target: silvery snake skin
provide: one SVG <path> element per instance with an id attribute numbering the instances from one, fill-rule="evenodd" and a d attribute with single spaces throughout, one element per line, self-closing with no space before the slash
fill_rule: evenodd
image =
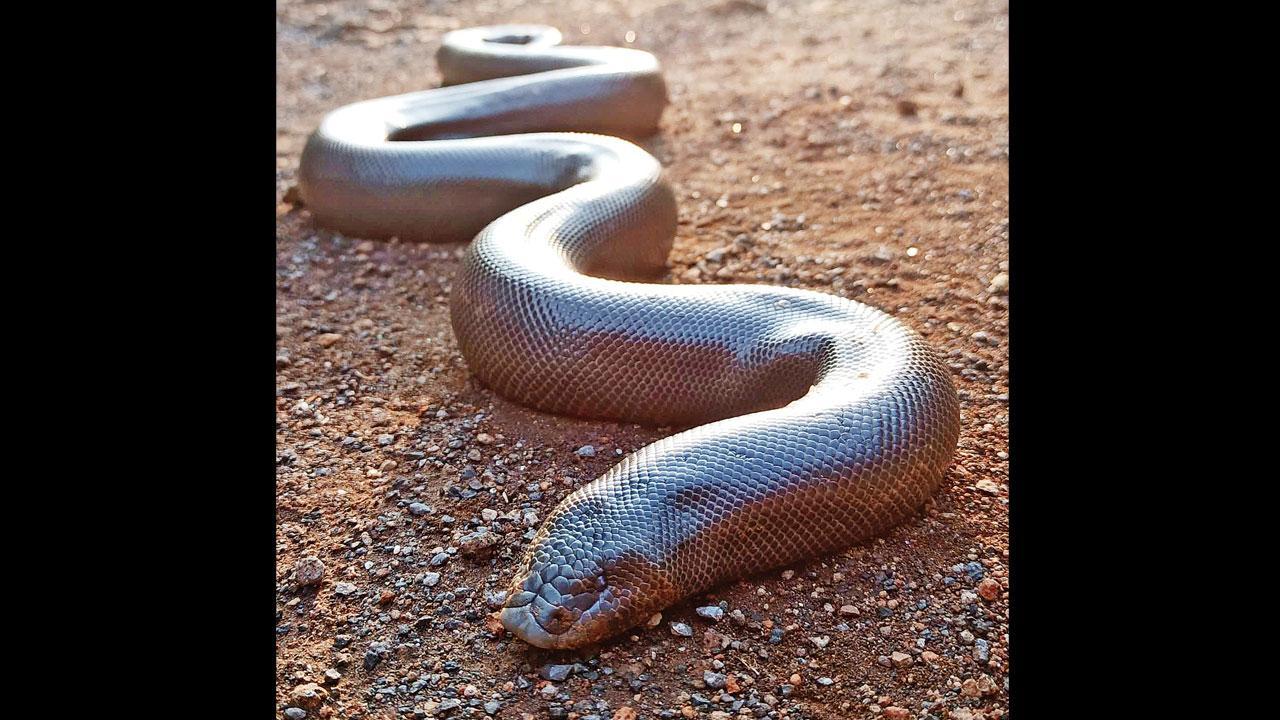
<path id="1" fill-rule="evenodd" d="M 536 647 L 571 648 L 596 643 L 644 621 L 663 607 L 732 580 L 839 550 L 882 532 L 919 510 L 941 482 L 959 440 L 959 402 L 947 368 L 921 337 L 897 320 L 864 304 L 816 292 L 770 286 L 657 284 L 675 236 L 676 203 L 656 158 L 623 139 L 654 133 L 668 97 L 656 58 L 646 52 L 624 48 L 559 46 L 559 32 L 542 26 L 499 26 L 455 31 L 445 35 L 438 59 L 446 87 L 352 104 L 327 114 L 304 150 L 299 173 L 302 197 L 318 223 L 354 236 L 422 241 L 472 241 L 450 299 L 453 329 L 471 372 L 489 388 L 517 402 L 553 414 L 694 427 L 633 452 L 601 477 L 564 498 L 533 539 L 499 616 L 508 630 Z"/>

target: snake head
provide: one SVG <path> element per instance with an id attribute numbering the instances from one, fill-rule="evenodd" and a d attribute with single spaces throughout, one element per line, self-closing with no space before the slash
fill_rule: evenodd
<path id="1" fill-rule="evenodd" d="M 499 616 L 505 628 L 531 645 L 552 649 L 576 648 L 596 643 L 634 626 L 671 601 L 668 584 L 657 579 L 663 576 L 655 564 L 634 552 L 597 558 L 583 557 L 581 552 L 565 552 L 568 548 L 553 537 L 546 540 L 526 557 L 527 570 L 518 575 Z"/>

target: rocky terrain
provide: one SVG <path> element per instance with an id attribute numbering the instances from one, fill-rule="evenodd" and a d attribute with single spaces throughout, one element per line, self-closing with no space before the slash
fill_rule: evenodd
<path id="1" fill-rule="evenodd" d="M 1008 211 L 1007 8 L 1003 2 L 790 2 L 754 0 L 486 2 L 281 0 L 277 5 L 277 708 L 284 718 L 855 718 L 988 720 L 1008 715 L 1007 310 Z M 540 651 L 506 635 L 492 617 L 528 539 L 562 496 L 606 471 L 620 456 L 678 430 L 552 417 L 505 402 L 472 379 L 450 330 L 447 299 L 463 246 L 378 242 L 336 235 L 315 225 L 293 189 L 302 144 L 325 112 L 352 101 L 434 87 L 440 81 L 432 60 L 442 34 L 452 28 L 504 22 L 535 22 L 558 26 L 568 42 L 649 49 L 663 61 L 672 103 L 659 134 L 641 143 L 665 164 L 681 206 L 668 283 L 772 283 L 834 293 L 879 307 L 921 332 L 949 361 L 962 399 L 963 435 L 943 487 L 921 514 L 881 538 L 810 563 L 748 579 L 670 608 L 650 623 L 599 647 L 578 653 Z"/>

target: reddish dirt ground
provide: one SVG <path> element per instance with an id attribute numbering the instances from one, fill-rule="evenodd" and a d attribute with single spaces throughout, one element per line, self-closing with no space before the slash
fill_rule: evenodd
<path id="1" fill-rule="evenodd" d="M 280 0 L 278 7 L 277 274 L 277 717 L 677 718 L 999 718 L 1008 715 L 1007 319 L 1008 217 L 1007 5 L 1003 2 L 756 2 L 584 2 L 311 2 Z M 664 163 L 681 206 L 668 282 L 766 283 L 833 293 L 879 307 L 921 332 L 950 362 L 962 401 L 963 432 L 953 466 L 930 506 L 895 530 L 843 553 L 727 586 L 664 611 L 661 623 L 581 653 L 546 653 L 490 630 L 488 601 L 516 572 L 525 538 L 566 493 L 606 471 L 617 458 L 674 430 L 575 420 L 533 412 L 500 399 L 472 379 L 451 332 L 447 304 L 462 245 L 409 245 L 343 237 L 317 227 L 292 191 L 301 147 L 324 113 L 348 102 L 438 86 L 433 57 L 444 31 L 504 21 L 542 23 L 561 28 L 568 43 L 631 46 L 654 52 L 664 64 L 671 100 L 659 134 L 642 143 Z M 448 552 L 482 524 L 501 538 L 488 557 Z M 728 612 L 718 623 L 699 616 L 694 608 L 722 602 Z M 325 566 L 319 584 L 305 584 L 308 557 Z M 566 680 L 543 679 L 547 664 L 571 665 Z M 673 622 L 691 626 L 693 637 L 674 635 Z M 594 458 L 574 452 L 590 443 Z"/>

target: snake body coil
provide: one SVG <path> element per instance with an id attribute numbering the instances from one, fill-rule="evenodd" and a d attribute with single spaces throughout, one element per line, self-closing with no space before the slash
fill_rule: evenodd
<path id="1" fill-rule="evenodd" d="M 614 137 L 541 131 L 566 130 L 636 137 L 653 132 L 668 98 L 656 60 L 646 52 L 619 48 L 558 46 L 559 32 L 542 26 L 498 26 L 446 34 L 438 59 L 448 87 L 347 105 L 329 114 L 305 146 L 299 188 L 318 222 L 352 235 L 438 241 L 472 239 L 451 297 L 452 325 L 471 372 L 498 394 L 550 413 L 658 424 L 699 425 L 643 448 L 560 502 L 532 542 L 500 616 L 510 632 L 541 648 L 579 647 L 624 631 L 672 603 L 730 580 L 844 548 L 893 526 L 917 510 L 937 488 L 952 457 L 959 435 L 959 402 L 946 367 L 916 333 L 877 309 L 838 297 L 802 290 L 763 286 L 675 286 L 636 282 L 661 273 L 673 240 L 677 206 L 657 160 L 635 145 Z"/>

